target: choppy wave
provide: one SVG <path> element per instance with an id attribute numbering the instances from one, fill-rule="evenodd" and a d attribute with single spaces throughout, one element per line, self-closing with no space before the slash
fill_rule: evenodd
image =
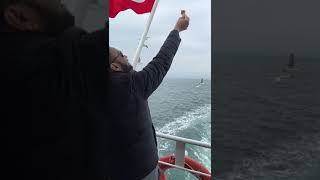
<path id="1" fill-rule="evenodd" d="M 206 105 L 200 107 L 192 111 L 187 112 L 183 115 L 177 118 L 176 118 L 171 122 L 167 124 L 159 129 L 157 129 L 157 132 L 160 132 L 165 134 L 176 135 L 180 132 L 186 130 L 196 123 L 200 123 L 203 122 L 198 120 L 203 119 L 210 116 L 211 105 L 210 104 L 206 104 Z M 164 151 L 168 149 L 171 144 L 172 146 L 173 142 L 171 141 L 161 139 L 159 145 L 159 149 L 160 151 Z M 199 129 L 198 132 L 194 133 L 199 133 L 204 136 L 202 136 L 201 141 L 210 143 L 209 139 L 206 136 L 210 135 L 210 132 L 204 132 L 203 131 Z M 207 129 L 207 131 L 210 131 L 210 129 Z"/>
<path id="2" fill-rule="evenodd" d="M 210 80 L 205 80 L 204 84 L 197 88 L 194 87 L 195 84 L 199 84 L 199 80 L 191 79 L 166 79 L 162 84 L 149 99 L 149 104 L 153 122 L 157 132 L 196 140 L 209 143 L 211 139 L 211 99 Z M 186 154 L 196 160 L 203 164 L 210 169 L 211 163 L 211 150 L 205 148 L 186 144 Z M 166 155 L 175 153 L 175 141 L 159 138 L 158 139 L 158 148 L 160 157 Z M 187 172 L 175 169 L 171 169 L 166 172 L 168 179 L 178 179 L 176 180 L 184 179 L 191 180 L 196 179 L 193 175 Z"/>
<path id="3" fill-rule="evenodd" d="M 259 152 L 260 156 L 253 158 L 248 158 L 244 159 L 237 164 L 233 169 L 233 171 L 227 173 L 223 176 L 215 178 L 218 180 L 247 179 L 265 179 L 265 177 L 269 177 L 266 179 L 304 179 L 311 176 L 318 171 L 319 166 L 316 165 L 320 160 L 319 153 L 320 155 L 320 134 L 315 135 L 302 137 L 299 142 L 287 142 L 282 144 L 278 144 L 273 148 L 263 151 Z"/>
<path id="4" fill-rule="evenodd" d="M 197 137 L 199 138 L 195 140 L 199 140 L 203 142 L 210 143 L 211 137 L 211 126 L 210 122 L 211 112 L 211 104 L 206 104 L 192 111 L 186 112 L 184 115 L 174 119 L 173 121 L 167 124 L 158 130 L 159 132 L 178 136 L 183 137 L 182 133 L 190 136 Z M 190 145 L 186 145 L 186 154 L 191 157 L 195 159 L 207 167 L 210 172 L 211 170 L 211 150 L 206 148 Z M 159 148 L 159 155 L 174 154 L 175 143 L 174 141 L 160 139 L 158 140 Z M 167 172 L 167 176 L 172 179 L 182 179 L 190 180 L 197 179 L 189 173 L 185 172 L 177 172 L 177 170 L 172 170 Z"/>
<path id="5" fill-rule="evenodd" d="M 194 110 L 186 113 L 182 116 L 174 119 L 173 121 L 167 124 L 158 130 L 160 132 L 165 134 L 176 135 L 177 132 L 187 129 L 189 127 L 198 120 L 198 119 L 207 117 L 210 115 L 211 111 L 211 105 L 209 104 L 205 104 L 207 105 L 202 106 L 197 109 Z"/>
<path id="6" fill-rule="evenodd" d="M 310 61 L 307 59 L 297 59 L 297 65 L 301 71 L 294 72 L 292 77 L 279 82 L 275 82 L 274 78 L 282 74 L 281 68 L 285 66 L 287 62 L 287 58 L 279 57 L 245 57 L 235 56 L 233 57 L 220 57 L 216 63 L 219 64 L 219 69 L 224 73 L 218 76 L 223 77 L 216 86 L 216 92 L 219 91 L 219 100 L 217 104 L 219 111 L 215 112 L 219 115 L 219 121 L 215 122 L 214 136 L 215 146 L 215 153 L 220 155 L 216 158 L 214 166 L 215 179 L 231 180 L 235 179 L 240 180 L 254 179 L 258 180 L 281 179 L 299 180 L 310 179 L 316 180 L 320 179 L 320 175 L 319 171 L 320 167 L 319 144 L 320 130 L 319 111 L 320 113 L 319 95 L 320 87 L 318 81 L 320 61 Z M 238 68 L 230 68 L 231 65 Z"/>

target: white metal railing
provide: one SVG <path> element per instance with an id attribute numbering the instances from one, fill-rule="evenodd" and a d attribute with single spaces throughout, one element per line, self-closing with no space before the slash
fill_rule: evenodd
<path id="1" fill-rule="evenodd" d="M 159 161 L 159 164 L 162 164 L 170 166 L 174 168 L 175 168 L 187 171 L 192 173 L 210 177 L 212 175 L 201 172 L 192 170 L 185 168 L 184 167 L 185 148 L 185 144 L 190 144 L 202 147 L 211 149 L 211 144 L 203 142 L 185 138 L 180 137 L 156 132 L 156 135 L 157 137 L 166 139 L 176 141 L 175 156 L 175 165 L 161 161 Z"/>

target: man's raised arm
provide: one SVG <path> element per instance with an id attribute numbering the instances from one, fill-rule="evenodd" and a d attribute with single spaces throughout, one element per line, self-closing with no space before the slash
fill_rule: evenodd
<path id="1" fill-rule="evenodd" d="M 160 84 L 167 73 L 170 67 L 174 57 L 178 49 L 179 45 L 181 41 L 179 34 L 179 32 L 186 30 L 189 24 L 189 17 L 185 13 L 185 11 L 181 11 L 182 17 L 179 18 L 175 26 L 174 30 L 171 31 L 161 48 L 157 55 L 153 59 L 149 64 L 140 71 L 135 74 L 134 79 L 136 87 L 141 88 L 144 97 L 148 98 L 157 88 Z"/>

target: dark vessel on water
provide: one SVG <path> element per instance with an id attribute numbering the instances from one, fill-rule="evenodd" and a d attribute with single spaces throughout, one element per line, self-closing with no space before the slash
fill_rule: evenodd
<path id="1" fill-rule="evenodd" d="M 288 68 L 294 68 L 295 64 L 294 59 L 294 53 L 290 53 L 289 58 Z"/>

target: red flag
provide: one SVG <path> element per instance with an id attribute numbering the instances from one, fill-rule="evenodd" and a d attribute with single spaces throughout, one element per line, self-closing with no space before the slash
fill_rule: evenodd
<path id="1" fill-rule="evenodd" d="M 124 11 L 128 9 L 132 9 L 135 13 L 140 14 L 151 12 L 155 0 L 109 0 L 109 17 L 114 18 L 119 12 Z"/>

